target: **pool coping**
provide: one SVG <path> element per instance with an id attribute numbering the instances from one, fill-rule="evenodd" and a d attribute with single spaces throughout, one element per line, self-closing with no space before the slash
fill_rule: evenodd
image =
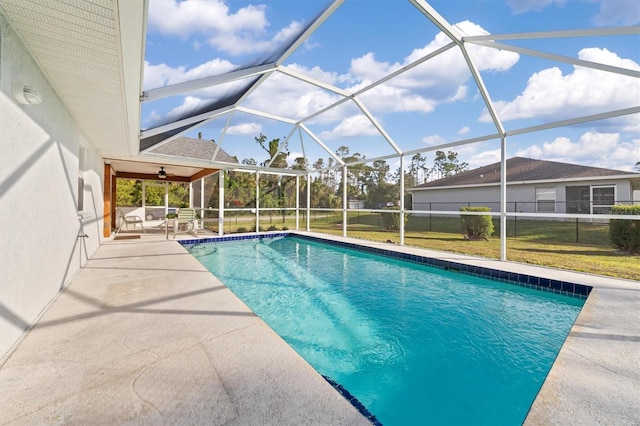
<path id="1" fill-rule="evenodd" d="M 277 237 L 291 235 L 330 243 L 440 268 L 457 270 L 463 273 L 482 276 L 518 285 L 586 299 L 582 308 L 527 415 L 524 424 L 640 424 L 640 311 L 640 282 L 513 262 L 504 262 L 497 260 L 432 250 L 304 231 L 282 231 L 182 240 L 181 245 L 201 244 L 207 242 Z"/>

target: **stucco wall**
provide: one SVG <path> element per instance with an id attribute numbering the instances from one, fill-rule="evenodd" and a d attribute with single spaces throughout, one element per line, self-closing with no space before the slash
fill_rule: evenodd
<path id="1" fill-rule="evenodd" d="M 0 359 L 5 355 L 39 314 L 96 250 L 100 243 L 102 226 L 102 160 L 96 151 L 84 137 L 68 111 L 19 39 L 0 14 L 0 233 L 2 241 L 0 248 Z M 35 105 L 21 105 L 16 102 L 12 88 L 14 83 L 29 84 L 41 93 L 42 103 Z M 85 147 L 84 182 L 84 209 L 80 213 L 77 209 L 80 147 Z M 89 238 L 78 238 L 85 233 Z"/>

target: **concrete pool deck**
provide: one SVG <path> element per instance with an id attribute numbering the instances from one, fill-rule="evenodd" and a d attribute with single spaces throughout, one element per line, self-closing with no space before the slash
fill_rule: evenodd
<path id="1" fill-rule="evenodd" d="M 180 245 L 159 235 L 146 234 L 139 239 L 106 242 L 42 315 L 0 368 L 0 424 L 105 423 L 309 424 L 369 424 L 367 420 Z M 526 419 L 525 424 L 640 424 L 640 282 L 623 280 L 394 245 L 319 234 L 299 232 L 317 237 L 351 242 L 385 249 L 584 284 L 593 288 Z"/>

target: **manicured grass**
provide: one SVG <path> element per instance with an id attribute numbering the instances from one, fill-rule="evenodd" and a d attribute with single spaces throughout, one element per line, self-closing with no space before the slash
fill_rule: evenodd
<path id="1" fill-rule="evenodd" d="M 507 224 L 507 260 L 576 271 L 636 280 L 640 280 L 640 256 L 631 256 L 619 253 L 610 245 L 607 225 L 580 222 L 576 230 L 576 222 L 520 220 L 516 222 L 511 220 Z M 462 234 L 459 218 L 441 217 L 410 217 L 405 229 L 405 245 L 498 259 L 500 255 L 499 225 L 493 236 L 488 241 L 467 241 Z M 382 242 L 390 241 L 399 242 L 399 233 L 382 230 L 379 214 L 364 214 L 350 213 L 348 221 L 348 236 Z M 342 235 L 341 214 L 332 217 L 312 222 L 312 231 Z"/>
<path id="2" fill-rule="evenodd" d="M 619 253 L 609 242 L 608 225 L 585 222 L 576 222 L 529 220 L 518 219 L 507 221 L 507 259 L 512 261 L 635 280 L 640 280 L 640 256 L 631 256 Z M 499 220 L 494 220 L 495 233 L 488 241 L 469 241 L 464 239 L 459 217 L 438 216 L 411 216 L 405 226 L 405 245 L 496 259 L 500 258 L 500 231 Z M 399 232 L 384 231 L 381 214 L 348 212 L 348 236 L 379 242 L 399 242 Z M 311 230 L 336 235 L 342 235 L 342 214 L 333 212 L 314 212 L 311 216 Z M 284 222 L 281 215 L 261 214 L 260 231 L 267 231 L 271 226 L 281 231 L 284 227 L 295 230 L 295 216 L 286 215 Z M 255 216 L 237 217 L 227 217 L 225 224 L 225 233 L 254 231 Z M 300 214 L 300 226 L 303 230 L 307 220 Z M 217 222 L 209 222 L 208 227 L 217 232 Z"/>

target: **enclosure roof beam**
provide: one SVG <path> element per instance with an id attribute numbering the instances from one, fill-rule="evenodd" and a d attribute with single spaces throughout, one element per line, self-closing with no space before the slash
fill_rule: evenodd
<path id="1" fill-rule="evenodd" d="M 214 111 L 210 111 L 199 115 L 187 118 L 150 129 L 141 131 L 140 136 L 141 139 L 167 132 L 191 124 L 196 124 L 202 121 L 215 118 L 225 114 L 231 111 L 236 107 L 233 106 L 227 106 Z"/>
<path id="2" fill-rule="evenodd" d="M 147 90 L 142 93 L 141 102 L 148 102 L 163 98 L 186 93 L 210 87 L 264 74 L 276 70 L 275 62 L 262 65 L 233 71 L 223 74 L 211 76 L 152 89 Z"/>
<path id="3" fill-rule="evenodd" d="M 463 41 L 472 43 L 480 41 L 513 40 L 539 39 L 544 38 L 590 37 L 597 36 L 627 35 L 640 34 L 640 26 L 624 26 L 622 27 L 592 28 L 587 29 L 567 30 L 550 31 L 517 33 L 503 34 L 493 34 L 481 35 L 463 36 Z"/>
<path id="4" fill-rule="evenodd" d="M 597 114 L 559 121 L 544 124 L 515 130 L 510 130 L 506 132 L 508 136 L 511 136 L 530 133 L 555 128 L 568 126 L 617 117 L 625 115 L 640 113 L 640 106 L 622 109 L 603 113 Z"/>
<path id="5" fill-rule="evenodd" d="M 342 166 L 346 163 L 339 157 L 322 142 L 320 138 L 315 135 L 305 124 L 299 122 L 298 126 L 303 130 L 320 146 L 335 160 Z"/>
<path id="6" fill-rule="evenodd" d="M 448 22 L 425 0 L 410 0 L 411 3 L 422 13 L 448 37 L 458 45 L 462 45 L 462 33 Z"/>
<path id="7" fill-rule="evenodd" d="M 478 89 L 481 95 L 497 130 L 501 136 L 505 136 L 505 129 L 498 115 L 492 100 L 482 78 L 478 69 L 464 44 L 461 44 L 460 48 L 469 69 L 474 79 Z"/>
<path id="8" fill-rule="evenodd" d="M 235 112 L 235 110 L 230 112 L 227 119 L 224 127 L 221 132 L 220 137 L 213 155 L 211 161 L 215 161 L 216 158 L 223 142 L 230 123 L 233 116 Z"/>
<path id="9" fill-rule="evenodd" d="M 633 70 L 580 59 L 573 58 L 561 55 L 554 54 L 526 48 L 488 41 L 469 41 L 469 43 L 518 53 L 541 58 L 570 64 L 614 73 L 637 78 L 640 78 L 640 71 Z"/>
<path id="10" fill-rule="evenodd" d="M 494 134 L 486 135 L 478 137 L 466 139 L 458 141 L 436 145 L 404 152 L 403 155 L 411 156 L 420 153 L 433 151 L 445 149 L 468 144 L 498 139 L 502 136 L 496 133 Z"/>
<path id="11" fill-rule="evenodd" d="M 253 115 L 278 121 L 290 124 L 296 124 L 296 120 L 292 120 L 292 119 L 261 111 L 256 110 L 242 106 L 238 106 L 236 109 L 237 111 L 242 112 Z"/>
<path id="12" fill-rule="evenodd" d="M 281 65 L 287 58 L 315 32 L 319 26 L 323 23 L 343 4 L 345 0 L 334 0 L 332 4 L 327 7 L 323 12 L 296 40 L 281 56 L 276 62 L 277 65 Z"/>
<path id="13" fill-rule="evenodd" d="M 456 43 L 452 42 L 446 45 L 439 48 L 420 58 L 409 64 L 408 64 L 365 87 L 353 93 L 353 96 L 358 96 L 370 90 L 403 73 L 443 53 L 456 46 Z"/>
<path id="14" fill-rule="evenodd" d="M 343 96 L 349 96 L 349 94 L 344 90 L 314 78 L 295 70 L 285 66 L 278 66 L 277 71 L 281 73 L 305 82 L 313 85 L 320 88 L 337 94 Z"/>
<path id="15" fill-rule="evenodd" d="M 391 137 L 364 105 L 358 99 L 354 97 L 353 100 L 363 113 L 387 142 L 394 150 L 398 155 L 402 152 L 396 143 L 395 143 Z"/>

